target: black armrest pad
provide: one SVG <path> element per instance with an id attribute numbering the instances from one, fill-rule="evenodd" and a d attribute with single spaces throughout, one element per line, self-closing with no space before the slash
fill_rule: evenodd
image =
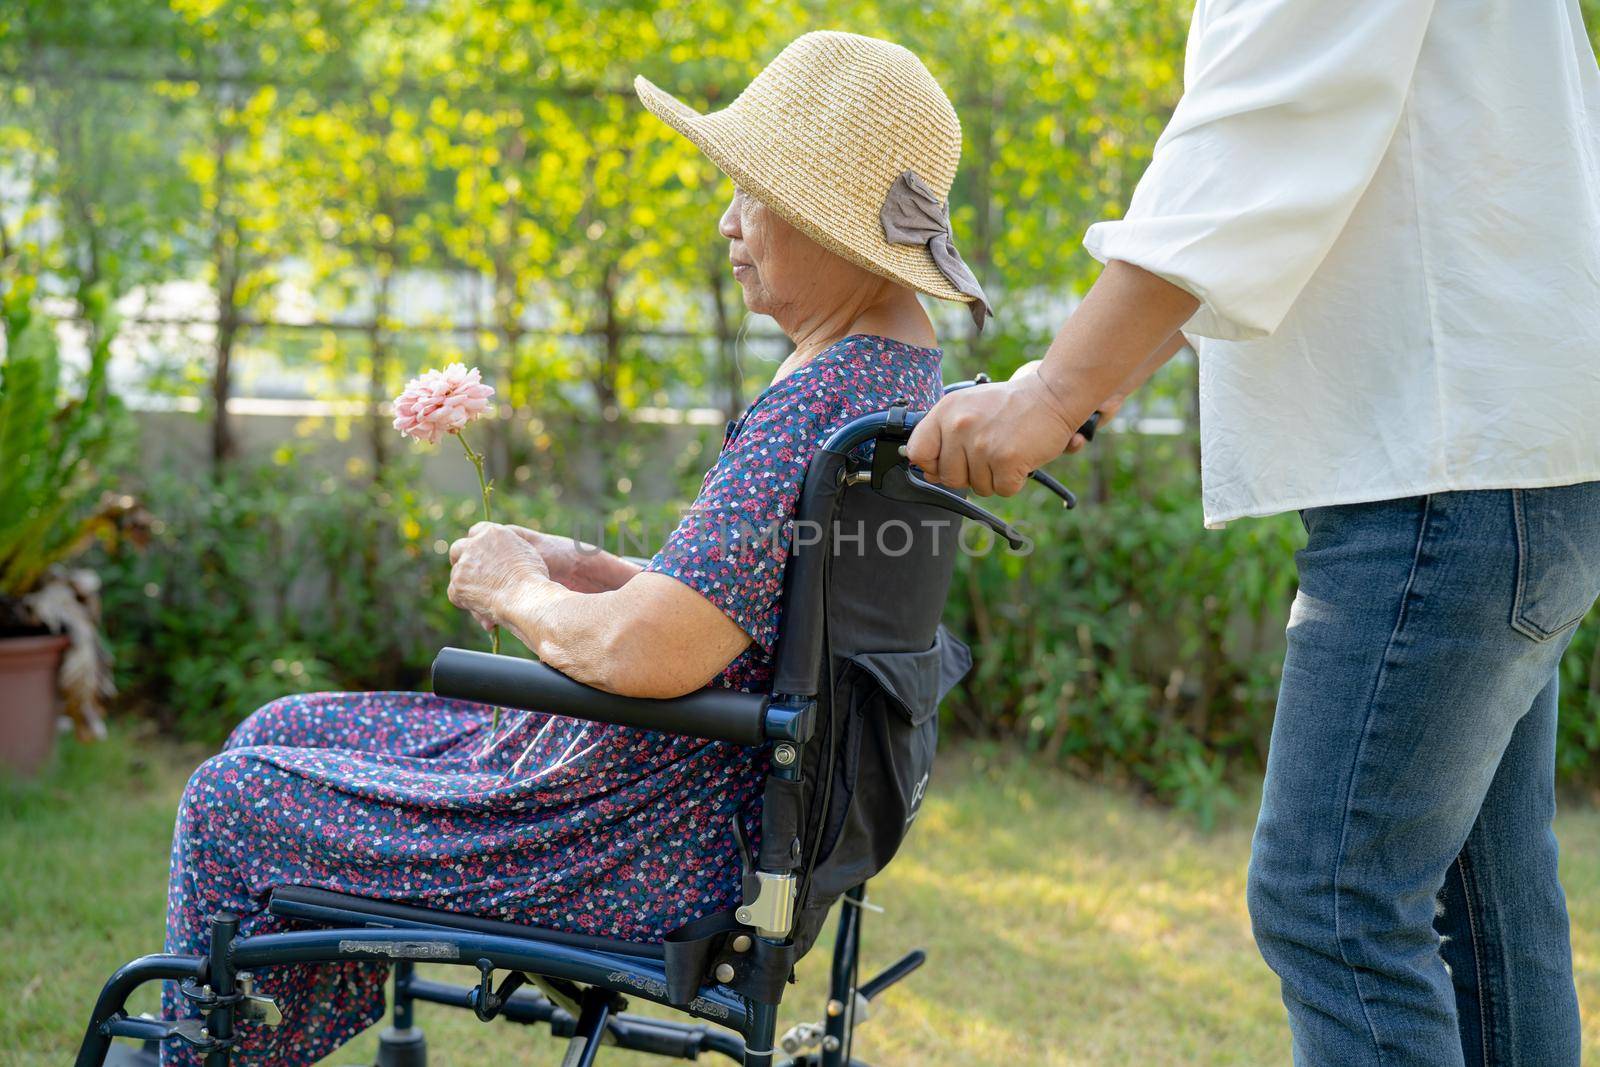
<path id="1" fill-rule="evenodd" d="M 538 661 L 447 647 L 437 655 L 432 668 L 433 692 L 445 697 L 747 745 L 765 743 L 765 714 L 769 696 L 711 687 L 674 699 L 651 699 L 620 696 L 587 686 Z"/>

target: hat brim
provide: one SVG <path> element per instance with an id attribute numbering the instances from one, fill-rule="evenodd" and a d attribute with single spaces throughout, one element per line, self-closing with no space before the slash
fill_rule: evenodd
<path id="1" fill-rule="evenodd" d="M 885 237 L 874 206 L 870 218 L 847 219 L 827 209 L 827 183 L 807 179 L 803 161 L 786 157 L 781 140 L 752 130 L 734 107 L 703 114 L 639 75 L 633 85 L 644 106 L 700 149 L 704 155 L 744 190 L 823 247 L 873 273 L 939 299 L 968 303 L 974 299 L 956 289 L 937 267 L 927 247 L 890 243 Z"/>

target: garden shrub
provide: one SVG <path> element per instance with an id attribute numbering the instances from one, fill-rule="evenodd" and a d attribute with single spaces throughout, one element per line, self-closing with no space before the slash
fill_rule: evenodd
<path id="1" fill-rule="evenodd" d="M 1593 790 L 1600 787 L 1600 608 L 1595 608 L 1579 628 L 1561 664 L 1561 715 L 1558 739 L 1558 773 L 1565 782 Z"/>
<path id="2" fill-rule="evenodd" d="M 187 736 L 216 741 L 254 707 L 284 693 L 332 687 L 377 688 L 414 684 L 423 674 L 436 635 L 458 631 L 457 621 L 437 606 L 443 598 L 440 558 L 430 547 L 439 524 L 426 506 L 402 493 L 327 477 L 310 480 L 285 465 L 236 470 L 215 481 L 160 471 L 133 487 L 150 513 L 151 542 L 142 549 L 124 544 L 101 560 L 107 633 L 114 649 L 121 688 L 164 724 Z"/>

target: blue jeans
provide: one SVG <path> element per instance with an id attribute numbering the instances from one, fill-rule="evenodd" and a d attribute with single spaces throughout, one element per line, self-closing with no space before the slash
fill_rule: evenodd
<path id="1" fill-rule="evenodd" d="M 1555 488 L 1464 492 L 1307 510 L 1308 545 L 1297 555 L 1300 586 L 1288 623 L 1288 647 L 1249 875 L 1249 905 L 1257 944 L 1282 983 L 1298 1067 L 1578 1067 L 1580 1035 L 1565 899 L 1557 877 L 1557 844 L 1552 831 L 1559 659 L 1600 590 L 1600 488 L 1600 482 Z"/>

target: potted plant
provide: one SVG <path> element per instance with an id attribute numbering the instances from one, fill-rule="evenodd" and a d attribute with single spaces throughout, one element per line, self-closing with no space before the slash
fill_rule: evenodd
<path id="1" fill-rule="evenodd" d="M 114 527 L 118 515 L 131 510 L 131 502 L 108 493 L 101 463 L 116 440 L 123 413 L 107 382 L 111 327 L 103 294 L 92 297 L 89 360 L 76 395 L 68 396 L 53 322 L 37 313 L 27 286 L 14 283 L 0 303 L 5 348 L 0 367 L 0 765 L 22 775 L 35 771 L 50 757 L 60 706 L 85 740 L 104 737 L 103 704 L 112 691 L 109 653 L 99 633 L 98 579 L 91 571 L 70 569 L 67 564 L 92 543 L 98 530 Z"/>

